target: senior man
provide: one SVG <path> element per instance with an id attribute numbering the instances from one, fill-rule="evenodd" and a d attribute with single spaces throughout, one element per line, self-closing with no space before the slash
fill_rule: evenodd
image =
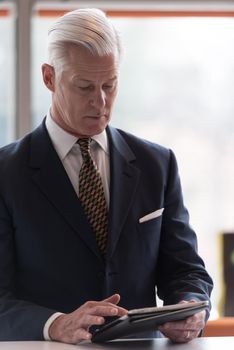
<path id="1" fill-rule="evenodd" d="M 42 65 L 42 74 L 45 85 L 51 92 L 51 106 L 46 117 L 38 128 L 20 140 L 0 149 L 0 340 L 35 340 L 48 339 L 71 343 L 92 338 L 91 326 L 103 324 L 108 316 L 123 316 L 129 309 L 156 306 L 155 289 L 165 305 L 196 300 L 208 300 L 212 286 L 212 282 L 197 251 L 196 235 L 189 225 L 188 213 L 184 206 L 175 156 L 171 150 L 109 126 L 113 105 L 117 92 L 121 46 L 117 31 L 102 11 L 95 9 L 81 9 L 70 12 L 58 19 L 50 29 L 48 39 L 48 62 Z M 175 342 L 186 342 L 198 336 L 205 323 L 206 316 L 204 310 L 183 321 L 170 322 L 160 327 L 161 332 Z"/>

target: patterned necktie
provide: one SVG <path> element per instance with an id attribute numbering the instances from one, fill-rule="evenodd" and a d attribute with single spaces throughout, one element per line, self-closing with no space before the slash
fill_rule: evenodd
<path id="1" fill-rule="evenodd" d="M 82 138 L 77 141 L 80 147 L 81 152 L 83 161 L 79 175 L 79 197 L 82 206 L 84 210 L 89 222 L 95 234 L 97 243 L 102 254 L 104 257 L 106 252 L 107 238 L 107 209 L 101 177 L 96 165 L 93 160 L 90 153 L 90 148 L 91 138 Z"/>

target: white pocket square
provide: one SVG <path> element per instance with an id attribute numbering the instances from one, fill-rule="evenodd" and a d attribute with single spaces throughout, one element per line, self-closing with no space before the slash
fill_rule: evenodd
<path id="1" fill-rule="evenodd" d="M 141 223 L 151 220 L 160 216 L 161 216 L 164 210 L 164 208 L 160 208 L 162 209 L 159 209 L 151 213 L 150 213 L 139 219 L 139 223 Z"/>

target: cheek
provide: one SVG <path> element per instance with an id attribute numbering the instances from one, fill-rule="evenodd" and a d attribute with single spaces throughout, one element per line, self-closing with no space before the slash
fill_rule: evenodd
<path id="1" fill-rule="evenodd" d="M 87 114 L 88 110 L 89 110 L 88 105 L 83 99 L 76 96 L 76 98 L 72 98 L 67 106 L 67 110 L 69 115 L 70 120 L 75 124 L 80 122 L 83 118 L 83 116 Z"/>
<path id="2" fill-rule="evenodd" d="M 116 98 L 117 94 L 117 89 L 112 93 L 111 98 L 111 103 L 113 104 Z"/>
<path id="3" fill-rule="evenodd" d="M 83 109 L 85 105 L 85 99 L 77 94 L 72 93 L 71 92 L 67 98 L 66 102 L 67 104 L 67 108 L 71 110 L 78 111 Z"/>
<path id="4" fill-rule="evenodd" d="M 115 100 L 116 94 L 117 93 L 112 94 L 108 96 L 107 95 L 106 104 L 108 107 L 109 108 L 111 109 Z"/>
<path id="5" fill-rule="evenodd" d="M 56 98 L 57 103 L 60 107 L 62 109 L 67 109 L 67 105 L 68 107 L 70 103 L 69 100 L 69 95 L 71 95 L 67 93 L 65 89 L 59 88 L 58 88 L 56 92 L 55 98 Z"/>

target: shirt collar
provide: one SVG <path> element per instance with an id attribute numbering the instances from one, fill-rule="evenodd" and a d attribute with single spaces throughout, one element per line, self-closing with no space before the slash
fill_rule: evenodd
<path id="1" fill-rule="evenodd" d="M 72 148 L 77 141 L 77 137 L 69 133 L 60 127 L 52 118 L 49 111 L 48 112 L 46 118 L 46 127 L 53 144 L 57 152 L 60 159 L 62 160 L 65 158 Z M 101 148 L 109 155 L 109 151 L 107 135 L 106 130 L 103 130 L 100 134 L 96 135 L 95 135 L 91 138 L 96 141 Z"/>

